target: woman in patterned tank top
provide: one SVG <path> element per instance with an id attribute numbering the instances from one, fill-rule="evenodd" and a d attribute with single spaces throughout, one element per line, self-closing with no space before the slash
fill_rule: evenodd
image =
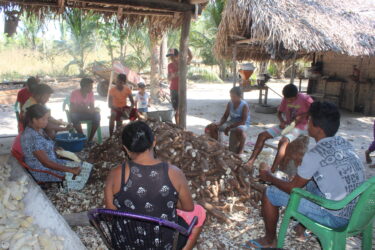
<path id="1" fill-rule="evenodd" d="M 200 205 L 194 205 L 187 181 L 182 171 L 177 167 L 161 161 L 154 157 L 154 153 L 153 149 L 156 143 L 151 129 L 146 123 L 138 121 L 128 125 L 123 129 L 122 138 L 123 147 L 131 159 L 131 162 L 125 162 L 120 166 L 113 169 L 107 177 L 105 189 L 105 202 L 106 208 L 144 215 L 162 218 L 180 224 L 179 217 L 188 224 L 194 216 L 198 216 L 198 222 L 184 248 L 185 249 L 192 249 L 201 231 L 202 226 L 205 219 L 205 211 Z"/>

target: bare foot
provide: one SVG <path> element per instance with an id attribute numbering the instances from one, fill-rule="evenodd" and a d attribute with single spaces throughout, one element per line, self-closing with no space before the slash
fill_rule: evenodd
<path id="1" fill-rule="evenodd" d="M 366 160 L 366 161 L 368 164 L 372 163 L 372 160 L 370 156 L 370 153 L 367 149 L 365 152 Z"/>
<path id="2" fill-rule="evenodd" d="M 257 249 L 262 248 L 275 248 L 277 245 L 277 241 L 276 239 L 270 240 L 265 237 L 261 237 L 263 238 L 260 238 L 248 241 L 247 243 L 246 241 L 246 246 L 248 247 Z"/>
<path id="3" fill-rule="evenodd" d="M 305 229 L 306 231 L 305 227 L 304 227 L 300 224 L 299 224 L 294 227 L 294 231 L 296 234 L 296 240 L 304 242 L 305 240 L 306 242 Z"/>

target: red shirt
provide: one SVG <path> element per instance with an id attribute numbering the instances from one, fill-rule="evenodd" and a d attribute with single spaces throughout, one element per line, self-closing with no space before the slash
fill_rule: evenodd
<path id="1" fill-rule="evenodd" d="M 170 80 L 170 89 L 178 91 L 179 87 L 179 80 L 178 75 Z M 168 75 L 169 75 L 173 74 L 178 73 L 178 63 L 170 63 L 168 66 Z"/>
<path id="2" fill-rule="evenodd" d="M 17 100 L 20 104 L 21 108 L 27 100 L 31 97 L 31 92 L 26 88 L 24 88 L 20 90 L 17 95 Z"/>

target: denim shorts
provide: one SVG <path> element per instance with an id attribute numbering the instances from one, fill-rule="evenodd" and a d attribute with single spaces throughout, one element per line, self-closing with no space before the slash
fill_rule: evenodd
<path id="1" fill-rule="evenodd" d="M 307 135 L 307 130 L 297 129 L 299 128 L 295 128 L 287 134 L 284 135 L 289 141 L 290 142 L 294 141 L 296 139 L 301 135 Z M 277 126 L 272 127 L 266 130 L 273 138 L 275 138 L 282 135 L 281 134 L 281 133 L 283 129 L 279 128 L 281 127 L 277 125 Z"/>
<path id="2" fill-rule="evenodd" d="M 326 226 L 333 228 L 338 228 L 348 225 L 348 220 L 344 218 L 335 216 L 327 210 L 316 204 L 306 199 L 302 198 L 298 208 L 298 212 L 319 223 Z M 272 205 L 279 207 L 283 206 L 287 207 L 290 195 L 282 191 L 274 186 L 269 186 L 266 190 L 266 195 Z M 305 189 L 315 195 L 322 196 L 322 194 L 316 185 L 313 181 L 309 181 Z"/>
<path id="3" fill-rule="evenodd" d="M 147 107 L 145 108 L 138 108 L 138 112 L 147 113 L 148 112 L 148 108 Z"/>
<path id="4" fill-rule="evenodd" d="M 235 121 L 231 121 L 231 120 L 226 122 L 221 126 L 219 127 L 219 131 L 222 132 L 224 132 L 227 127 L 237 122 Z M 230 131 L 233 131 L 238 128 L 242 130 L 243 132 L 247 132 L 247 130 L 248 130 L 250 126 L 246 124 L 245 125 L 241 125 L 231 129 Z"/>
<path id="5" fill-rule="evenodd" d="M 100 124 L 100 113 L 98 112 L 89 113 L 83 112 L 71 112 L 70 115 L 71 122 L 75 125 L 81 123 L 79 122 L 87 120 L 92 121 L 93 124 Z"/>

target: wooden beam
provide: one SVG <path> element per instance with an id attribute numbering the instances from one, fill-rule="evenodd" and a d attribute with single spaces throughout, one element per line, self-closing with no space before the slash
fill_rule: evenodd
<path id="1" fill-rule="evenodd" d="M 233 48 L 233 56 L 232 54 L 233 58 L 233 87 L 237 86 L 236 85 L 237 79 L 237 45 L 235 44 Z"/>
<path id="2" fill-rule="evenodd" d="M 124 0 L 120 2 L 116 0 L 71 0 L 71 2 L 85 2 L 89 4 L 104 5 L 109 6 L 122 7 L 126 8 L 127 7 L 131 7 L 144 8 L 160 10 L 167 10 L 175 12 L 195 11 L 195 6 L 190 4 L 172 1 L 162 0 Z"/>
<path id="3" fill-rule="evenodd" d="M 293 56 L 292 69 L 290 81 L 290 84 L 294 84 L 294 80 L 296 75 L 296 60 L 297 52 L 295 52 Z"/>
<path id="4" fill-rule="evenodd" d="M 180 47 L 179 62 L 179 98 L 178 109 L 179 121 L 178 125 L 185 130 L 186 127 L 187 105 L 187 96 L 186 92 L 187 78 L 187 68 L 188 50 L 188 46 L 190 26 L 191 21 L 192 13 L 191 11 L 187 11 L 183 13 L 183 21 L 181 29 Z"/>
<path id="5" fill-rule="evenodd" d="M 253 38 L 242 40 L 236 41 L 236 44 L 249 44 L 254 42 L 263 41 L 265 40 L 265 37 L 261 37 L 263 38 Z"/>
<path id="6" fill-rule="evenodd" d="M 64 11 L 64 7 L 65 1 L 63 0 L 58 0 L 59 14 L 62 14 Z"/>
<path id="7" fill-rule="evenodd" d="M 201 4 L 206 3 L 210 0 L 189 0 L 189 3 L 192 4 Z"/>

